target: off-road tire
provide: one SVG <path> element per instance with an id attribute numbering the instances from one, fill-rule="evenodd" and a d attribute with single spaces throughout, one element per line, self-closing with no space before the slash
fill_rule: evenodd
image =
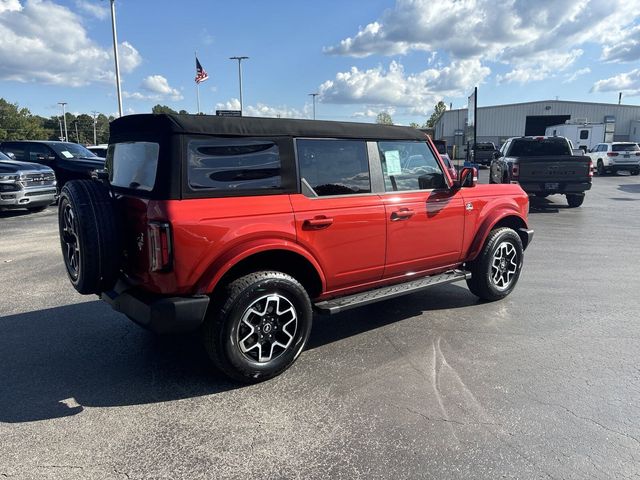
<path id="1" fill-rule="evenodd" d="M 241 277 L 231 282 L 218 293 L 214 293 L 202 330 L 202 337 L 205 348 L 212 362 L 222 373 L 235 380 L 245 383 L 257 383 L 275 377 L 291 366 L 305 347 L 311 331 L 313 313 L 310 299 L 304 287 L 294 278 L 281 272 L 273 271 L 259 271 Z M 276 357 L 264 362 L 249 357 L 255 352 L 242 352 L 240 328 L 247 328 L 243 320 L 250 310 L 255 312 L 254 306 L 267 297 L 272 296 L 284 298 L 294 309 L 297 320 L 296 328 L 289 346 Z"/>
<path id="2" fill-rule="evenodd" d="M 517 283 L 521 272 L 523 259 L 523 249 L 521 237 L 513 229 L 506 227 L 501 227 L 495 229 L 490 232 L 480 253 L 475 260 L 467 263 L 467 268 L 472 274 L 471 278 L 467 280 L 467 285 L 470 291 L 481 299 L 488 301 L 493 301 L 501 299 L 509 295 Z M 503 286 L 498 286 L 492 277 L 492 265 L 499 248 L 502 249 L 505 244 L 510 246 L 515 251 L 515 271 L 509 283 Z"/>
<path id="3" fill-rule="evenodd" d="M 567 202 L 569 207 L 571 208 L 575 208 L 580 207 L 583 203 L 585 198 L 585 194 L 566 194 Z"/>
<path id="4" fill-rule="evenodd" d="M 59 231 L 63 258 L 69 279 L 76 290 L 82 294 L 96 294 L 110 289 L 114 286 L 119 274 L 122 256 L 121 230 L 115 204 L 107 187 L 101 183 L 94 180 L 73 180 L 66 183 L 61 191 L 58 211 Z M 72 252 L 77 244 L 77 252 Z"/>

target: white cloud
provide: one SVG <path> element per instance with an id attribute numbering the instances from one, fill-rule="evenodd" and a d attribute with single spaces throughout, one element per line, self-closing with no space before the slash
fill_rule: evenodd
<path id="1" fill-rule="evenodd" d="M 591 69 L 589 67 L 585 67 L 585 68 L 580 69 L 570 74 L 566 74 L 563 83 L 570 83 L 575 81 L 578 77 L 591 73 Z"/>
<path id="2" fill-rule="evenodd" d="M 19 1 L 20 0 L 0 0 L 0 14 L 7 11 L 18 11 L 22 10 L 22 7 Z"/>
<path id="3" fill-rule="evenodd" d="M 253 117 L 289 118 L 305 118 L 308 116 L 305 113 L 293 108 L 286 106 L 270 106 L 263 103 L 259 102 L 255 105 L 244 106 L 243 115 Z M 237 98 L 233 98 L 228 101 L 216 104 L 216 110 L 240 110 L 240 103 Z"/>
<path id="4" fill-rule="evenodd" d="M 5 0 L 0 8 L 0 79 L 24 82 L 35 82 L 71 86 L 81 86 L 96 82 L 112 82 L 114 77 L 112 49 L 102 47 L 90 39 L 80 17 L 67 8 L 47 0 L 28 0 L 23 3 Z M 140 53 L 130 44 L 124 41 L 119 47 L 122 73 L 129 73 L 141 63 Z"/>
<path id="5" fill-rule="evenodd" d="M 362 104 L 387 108 L 391 106 L 408 108 L 412 111 L 426 112 L 430 110 L 436 102 L 446 96 L 461 96 L 468 92 L 472 87 L 481 83 L 490 73 L 490 69 L 481 65 L 478 59 L 458 61 L 439 69 L 433 68 L 414 74 L 405 74 L 404 67 L 398 62 L 392 60 L 387 71 L 380 66 L 366 70 L 360 70 L 353 66 L 349 71 L 337 73 L 335 79 L 325 81 L 319 88 L 320 98 L 323 103 L 346 104 Z"/>
<path id="6" fill-rule="evenodd" d="M 580 49 L 576 49 L 569 52 L 563 53 L 546 52 L 541 54 L 527 56 L 522 59 L 513 62 L 514 68 L 509 72 L 504 75 L 496 75 L 497 84 L 514 82 L 524 84 L 529 82 L 542 80 L 553 77 L 572 66 L 575 62 L 584 52 Z"/>
<path id="7" fill-rule="evenodd" d="M 638 68 L 626 73 L 623 73 L 609 78 L 597 81 L 593 86 L 591 90 L 593 92 L 622 92 L 629 96 L 636 96 L 640 95 L 640 68 Z"/>
<path id="8" fill-rule="evenodd" d="M 526 82 L 544 79 L 553 75 L 552 69 L 547 67 L 548 56 L 569 58 L 568 64 L 575 62 L 574 53 L 582 52 L 581 46 L 591 42 L 603 46 L 603 59 L 609 61 L 632 61 L 640 58 L 640 27 L 636 26 L 639 13 L 638 0 L 539 0 L 535 2 L 528 0 L 495 1 L 491 0 L 396 0 L 395 6 L 383 12 L 378 19 L 363 27 L 354 35 L 324 49 L 329 54 L 365 57 L 372 55 L 395 55 L 418 51 L 446 54 L 452 60 L 469 59 L 500 62 L 511 65 L 512 69 L 500 78 L 501 82 Z"/>
<path id="9" fill-rule="evenodd" d="M 622 36 L 617 42 L 606 45 L 603 49 L 601 60 L 608 62 L 630 62 L 640 60 L 640 24 L 622 31 Z"/>
<path id="10" fill-rule="evenodd" d="M 82 12 L 86 14 L 94 17 L 98 19 L 103 20 L 107 18 L 109 14 L 109 11 L 103 2 L 98 2 L 94 0 L 75 0 L 76 7 Z"/>
<path id="11" fill-rule="evenodd" d="M 205 28 L 203 28 L 200 32 L 200 39 L 203 44 L 207 46 L 211 46 L 214 43 L 215 39 L 213 35 Z"/>
<path id="12" fill-rule="evenodd" d="M 184 98 L 180 91 L 170 86 L 167 79 L 161 75 L 153 75 L 145 77 L 141 84 L 141 88 L 161 98 L 170 98 L 171 100 L 178 101 Z"/>

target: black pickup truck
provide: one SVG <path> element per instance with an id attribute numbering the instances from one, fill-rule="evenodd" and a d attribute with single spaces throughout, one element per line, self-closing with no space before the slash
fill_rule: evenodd
<path id="1" fill-rule="evenodd" d="M 518 137 L 510 138 L 495 155 L 490 167 L 490 183 L 519 183 L 525 192 L 541 197 L 545 197 L 552 194 L 564 194 L 570 207 L 578 207 L 583 203 L 586 191 L 590 189 L 593 174 L 591 158 L 581 155 L 574 155 L 571 145 L 565 137 L 541 137 Z"/>

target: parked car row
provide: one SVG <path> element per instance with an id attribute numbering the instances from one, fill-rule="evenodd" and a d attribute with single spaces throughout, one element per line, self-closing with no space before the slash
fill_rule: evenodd
<path id="1" fill-rule="evenodd" d="M 31 210 L 40 210 L 55 202 L 61 189 L 66 182 L 75 179 L 89 179 L 93 170 L 104 169 L 105 161 L 81 145 L 67 142 L 45 141 L 6 141 L 0 143 L 0 209 L 25 208 Z"/>

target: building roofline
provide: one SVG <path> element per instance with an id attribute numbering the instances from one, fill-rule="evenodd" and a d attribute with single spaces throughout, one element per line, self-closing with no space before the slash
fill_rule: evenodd
<path id="1" fill-rule="evenodd" d="M 556 104 L 561 103 L 583 104 L 594 105 L 602 105 L 618 107 L 633 107 L 640 108 L 640 105 L 626 104 L 609 103 L 597 102 L 577 101 L 565 100 L 538 100 L 540 101 L 521 102 L 515 103 L 501 104 L 482 106 L 477 106 L 478 110 L 487 108 L 491 108 L 513 106 L 517 106 L 533 104 L 548 103 Z M 464 111 L 468 108 L 461 108 L 457 109 L 446 110 L 445 112 Z"/>

